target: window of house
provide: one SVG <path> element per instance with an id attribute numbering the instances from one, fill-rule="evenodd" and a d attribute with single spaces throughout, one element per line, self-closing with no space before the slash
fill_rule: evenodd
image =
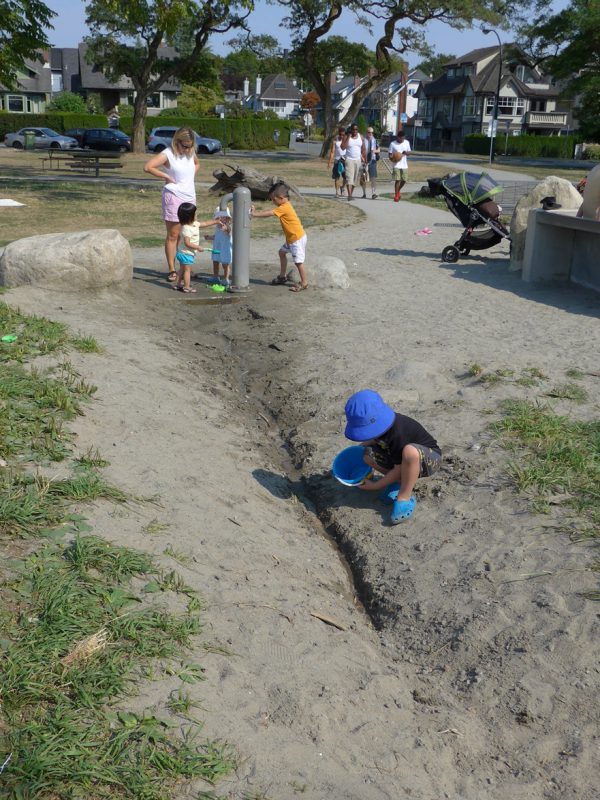
<path id="1" fill-rule="evenodd" d="M 450 117 L 452 113 L 452 99 L 448 97 L 445 97 L 440 99 L 438 106 L 438 111 L 448 117 Z"/>
<path id="2" fill-rule="evenodd" d="M 147 99 L 147 106 L 154 108 L 160 108 L 160 93 L 157 92 L 150 95 Z"/>
<path id="3" fill-rule="evenodd" d="M 275 89 L 285 89 L 286 87 L 286 83 L 282 81 L 275 81 L 274 86 Z"/>
<path id="4" fill-rule="evenodd" d="M 524 81 L 525 77 L 525 66 L 521 64 L 516 67 L 515 74 L 518 79 L 522 81 Z"/>
<path id="5" fill-rule="evenodd" d="M 447 76 L 450 77 L 454 77 L 456 73 L 456 71 L 454 67 L 450 67 L 449 69 L 448 67 Z"/>
<path id="6" fill-rule="evenodd" d="M 464 65 L 463 69 L 463 73 L 465 76 L 469 76 L 473 74 L 473 65 Z"/>
<path id="7" fill-rule="evenodd" d="M 24 99 L 22 96 L 10 95 L 8 97 L 8 111 L 13 112 L 24 112 Z"/>
<path id="8" fill-rule="evenodd" d="M 427 98 L 419 98 L 418 103 L 418 115 L 421 117 L 428 117 L 431 113 L 431 101 Z"/>
<path id="9" fill-rule="evenodd" d="M 477 113 L 476 102 L 477 98 L 474 96 L 465 96 L 463 103 L 463 116 L 472 116 Z"/>
<path id="10" fill-rule="evenodd" d="M 508 116 L 513 116 L 522 114 L 524 109 L 524 102 L 523 98 L 519 98 L 508 96 L 500 96 L 498 111 L 499 115 Z M 486 99 L 486 114 L 492 115 L 494 110 L 494 96 L 488 96 Z"/>
<path id="11" fill-rule="evenodd" d="M 546 100 L 532 100 L 530 103 L 530 110 L 536 112 L 546 112 Z"/>

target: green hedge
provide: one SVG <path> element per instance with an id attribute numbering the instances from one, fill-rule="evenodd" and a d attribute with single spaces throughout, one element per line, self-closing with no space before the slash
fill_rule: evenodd
<path id="1" fill-rule="evenodd" d="M 146 117 L 145 128 L 147 135 L 154 127 L 167 126 L 190 126 L 201 135 L 218 139 L 227 147 L 233 147 L 237 149 L 267 149 L 275 147 L 273 133 L 276 129 L 280 131 L 279 145 L 286 144 L 289 138 L 290 131 L 298 127 L 298 123 L 290 120 L 270 120 L 250 118 L 228 118 L 224 120 L 217 117 L 198 118 L 162 117 Z M 0 141 L 6 133 L 15 132 L 25 126 L 48 127 L 62 133 L 70 129 L 81 127 L 107 127 L 107 119 L 105 115 L 65 113 L 23 114 L 0 112 Z M 121 116 L 120 129 L 131 135 L 133 118 Z"/>
<path id="2" fill-rule="evenodd" d="M 290 120 L 269 120 L 250 118 L 229 118 L 223 119 L 216 117 L 166 117 L 147 117 L 145 121 L 145 128 L 147 135 L 153 128 L 165 126 L 189 126 L 200 135 L 220 140 L 224 146 L 239 149 L 267 149 L 275 147 L 273 132 L 278 129 L 280 133 L 279 143 L 284 144 L 288 142 L 290 131 L 297 127 L 297 123 Z M 121 118 L 120 128 L 131 135 L 132 129 L 132 119 Z"/>
<path id="3" fill-rule="evenodd" d="M 35 114 L 0 112 L 0 139 L 3 139 L 5 134 L 15 132 L 26 126 L 47 127 L 62 133 L 70 129 L 82 127 L 107 127 L 107 115 L 93 115 L 93 114 L 50 112 L 42 114 Z"/>
<path id="4" fill-rule="evenodd" d="M 495 145 L 496 152 L 503 155 L 506 145 L 506 154 L 510 156 L 573 159 L 575 145 L 583 140 L 577 135 L 559 136 L 540 136 L 534 135 L 506 136 L 500 131 L 496 138 Z M 488 137 L 483 134 L 471 134 L 464 137 L 464 152 L 470 154 L 485 155 L 489 153 L 490 141 Z"/>

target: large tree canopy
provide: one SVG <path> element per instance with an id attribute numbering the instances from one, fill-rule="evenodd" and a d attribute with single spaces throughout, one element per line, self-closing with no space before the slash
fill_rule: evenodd
<path id="1" fill-rule="evenodd" d="M 39 56 L 39 49 L 49 47 L 49 43 L 44 28 L 52 28 L 51 20 L 56 14 L 43 3 L 38 0 L 0 0 L 0 83 L 8 88 L 14 88 L 18 70 L 23 68 L 25 59 L 36 60 Z"/>
<path id="2" fill-rule="evenodd" d="M 575 113 L 579 123 L 580 130 L 585 137 L 600 142 L 600 0 L 572 0 L 571 5 L 552 17 L 542 12 L 533 22 L 522 29 L 524 49 L 555 78 L 564 80 L 566 84 L 565 95 L 576 100 Z"/>
<path id="3" fill-rule="evenodd" d="M 319 56 L 321 45 L 327 40 L 336 22 L 343 13 L 354 14 L 357 22 L 372 31 L 375 25 L 384 30 L 374 38 L 373 66 L 353 97 L 349 110 L 339 122 L 344 125 L 355 118 L 366 97 L 379 87 L 395 69 L 393 55 L 413 51 L 427 50 L 422 26 L 433 20 L 443 21 L 455 28 L 467 27 L 478 21 L 501 25 L 510 12 L 509 6 L 523 4 L 529 0 L 371 0 L 367 3 L 354 0 L 270 0 L 286 7 L 288 14 L 283 24 L 290 30 L 296 51 L 302 59 L 308 76 L 321 99 L 326 135 L 321 155 L 326 155 L 338 121 L 336 117 L 328 73 L 332 65 L 324 72 Z"/>
<path id="4" fill-rule="evenodd" d="M 144 125 L 147 109 L 147 98 L 172 78 L 192 82 L 197 76 L 196 67 L 211 35 L 242 27 L 245 19 L 252 7 L 252 0 L 236 0 L 220 2 L 197 2 L 189 0 L 92 0 L 86 6 L 86 20 L 92 35 L 86 39 L 89 46 L 88 59 L 103 70 L 108 78 L 115 81 L 124 76 L 131 78 L 135 91 L 133 126 L 133 148 L 135 152 L 144 152 Z M 171 42 L 179 38 L 190 43 L 185 52 L 168 59 L 159 57 L 159 49 L 163 42 Z M 186 28 L 192 35 L 186 39 L 181 32 Z"/>
<path id="5" fill-rule="evenodd" d="M 418 64 L 416 68 L 433 78 L 439 77 L 444 71 L 444 65 L 448 62 L 454 60 L 456 56 L 442 53 L 434 54 L 427 57 Z"/>

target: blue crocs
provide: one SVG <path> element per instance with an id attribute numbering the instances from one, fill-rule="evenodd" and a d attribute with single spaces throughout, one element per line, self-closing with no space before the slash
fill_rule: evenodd
<path id="1" fill-rule="evenodd" d="M 398 524 L 412 516 L 416 505 L 416 498 L 413 494 L 409 500 L 396 500 L 394 503 L 391 515 L 391 522 L 393 525 Z"/>
<path id="2" fill-rule="evenodd" d="M 400 489 L 400 484 L 396 482 L 391 484 L 384 489 L 379 495 L 379 499 L 386 503 L 390 504 L 396 501 L 398 493 Z"/>

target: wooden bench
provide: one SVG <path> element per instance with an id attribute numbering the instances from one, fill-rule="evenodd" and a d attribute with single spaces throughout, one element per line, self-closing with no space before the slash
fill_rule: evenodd
<path id="1" fill-rule="evenodd" d="M 49 151 L 48 155 L 42 159 L 42 166 L 44 170 L 47 162 L 51 170 L 55 165 L 57 169 L 69 169 L 76 170 L 80 172 L 93 172 L 95 177 L 99 177 L 101 171 L 119 169 L 123 168 L 124 164 L 120 163 L 121 154 L 116 152 L 108 152 L 76 149 L 68 151 Z"/>
<path id="2" fill-rule="evenodd" d="M 533 209 L 529 212 L 522 277 L 524 281 L 530 282 L 559 280 L 572 282 L 600 292 L 600 222 L 590 219 L 575 216 L 576 212 L 545 211 L 541 209 Z"/>

